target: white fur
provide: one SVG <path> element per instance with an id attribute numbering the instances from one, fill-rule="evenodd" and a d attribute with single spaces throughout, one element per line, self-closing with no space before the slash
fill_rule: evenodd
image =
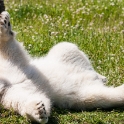
<path id="1" fill-rule="evenodd" d="M 79 50 L 77 46 L 71 43 L 65 42 L 60 43 L 53 47 L 45 57 L 34 59 L 29 57 L 29 56 L 19 43 L 15 40 L 13 32 L 11 30 L 11 26 L 8 26 L 9 20 L 9 14 L 6 12 L 2 12 L 0 19 L 0 28 L 1 32 L 0 37 L 0 101 L 4 106 L 5 108 L 9 109 L 13 109 L 22 115 L 34 121 L 40 122 L 44 124 L 48 121 L 48 117 L 50 114 L 51 104 L 61 108 L 66 108 L 78 110 L 84 110 L 96 108 L 98 107 L 105 108 L 120 106 L 124 104 L 124 85 L 115 88 L 113 87 L 109 87 L 105 86 L 106 78 L 95 71 L 92 66 L 87 56 L 83 52 Z M 3 21 L 6 20 L 6 23 Z"/>

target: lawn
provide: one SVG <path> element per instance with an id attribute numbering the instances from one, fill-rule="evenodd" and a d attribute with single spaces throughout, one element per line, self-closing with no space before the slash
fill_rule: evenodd
<path id="1" fill-rule="evenodd" d="M 52 46 L 60 42 L 65 41 L 72 42 L 78 45 L 80 49 L 84 51 L 89 57 L 95 69 L 100 73 L 104 75 L 109 79 L 107 85 L 118 86 L 124 82 L 124 0 L 5 0 L 6 9 L 10 12 L 11 18 L 11 22 L 13 26 L 13 30 L 17 31 L 17 37 L 18 41 L 22 42 L 29 53 L 33 56 L 42 56 L 46 54 Z M 98 109 L 93 111 L 87 111 L 79 112 L 67 110 L 62 110 L 55 108 L 53 108 L 48 124 L 124 124 L 124 109 L 120 109 L 102 110 Z M 0 124 L 31 124 L 26 119 L 17 114 L 12 111 L 5 110 L 3 107 L 0 107 Z"/>

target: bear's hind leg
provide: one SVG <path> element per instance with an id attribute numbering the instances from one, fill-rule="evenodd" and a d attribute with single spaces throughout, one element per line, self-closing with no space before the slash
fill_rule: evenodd
<path id="1" fill-rule="evenodd" d="M 48 117 L 50 114 L 50 110 L 51 106 L 49 98 L 43 93 L 36 92 L 32 92 L 31 90 L 26 88 L 22 85 L 16 84 L 18 85 L 14 85 L 9 88 L 5 94 L 1 101 L 2 105 L 7 109 L 11 109 L 11 108 L 15 111 L 22 115 L 22 116 L 26 116 L 29 120 L 34 121 L 35 121 L 45 124 L 43 123 L 47 123 L 48 119 Z"/>

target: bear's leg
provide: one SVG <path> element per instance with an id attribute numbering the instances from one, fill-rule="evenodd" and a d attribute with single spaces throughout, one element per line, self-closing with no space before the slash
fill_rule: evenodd
<path id="1" fill-rule="evenodd" d="M 13 63 L 11 64 L 10 65 L 16 66 L 21 66 L 19 67 L 18 68 L 22 67 L 20 68 L 23 68 L 27 65 L 30 59 L 30 58 L 26 51 L 25 51 L 20 43 L 16 41 L 16 39 L 14 33 L 11 28 L 10 20 L 10 16 L 8 12 L 5 11 L 0 14 L 0 65 L 2 66 L 6 66 L 11 67 L 9 65 L 9 63 Z"/>
<path id="2" fill-rule="evenodd" d="M 80 91 L 77 91 L 78 95 L 74 96 L 73 97 L 73 102 L 71 103 L 69 103 L 69 98 L 67 103 L 72 104 L 72 108 L 75 109 L 77 108 L 78 109 L 84 110 L 98 108 L 102 108 L 106 109 L 108 108 L 119 107 L 124 106 L 124 85 L 123 85 L 116 87 L 109 87 L 102 85 L 98 84 L 100 83 L 97 84 L 86 86 L 82 88 L 80 88 Z"/>
<path id="3" fill-rule="evenodd" d="M 36 121 L 45 124 L 43 123 L 47 123 L 48 119 L 49 114 L 50 116 L 50 108 L 51 106 L 49 98 L 47 98 L 47 96 L 43 93 L 36 92 L 32 92 L 32 91 L 27 89 L 21 85 L 21 87 L 19 84 L 12 86 L 8 89 L 7 90 L 3 97 L 2 96 L 1 102 L 4 107 L 8 109 L 12 109 L 17 112 L 23 116 L 25 116 L 32 121 Z"/>

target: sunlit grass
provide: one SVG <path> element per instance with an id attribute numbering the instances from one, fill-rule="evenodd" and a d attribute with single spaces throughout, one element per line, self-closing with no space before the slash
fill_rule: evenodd
<path id="1" fill-rule="evenodd" d="M 32 56 L 41 56 L 46 54 L 52 46 L 59 42 L 66 41 L 72 42 L 78 45 L 80 49 L 84 51 L 88 55 L 92 62 L 95 69 L 100 73 L 104 75 L 108 78 L 108 85 L 118 86 L 124 82 L 124 4 L 123 0 L 24 0 L 6 0 L 6 9 L 10 12 L 11 16 L 11 21 L 13 28 L 17 33 L 17 39 L 22 42 L 23 42 L 25 47 Z M 124 123 L 124 112 L 119 110 L 106 111 L 98 110 L 91 112 L 73 112 L 62 110 L 54 109 L 52 115 L 50 118 L 49 124 L 88 124 L 92 123 L 97 124 L 111 124 Z M 11 114 L 3 109 L 0 118 L 0 123 L 10 124 L 10 122 L 18 124 L 24 123 L 28 123 L 25 119 L 13 113 Z M 6 113 L 8 114 L 2 117 Z"/>

